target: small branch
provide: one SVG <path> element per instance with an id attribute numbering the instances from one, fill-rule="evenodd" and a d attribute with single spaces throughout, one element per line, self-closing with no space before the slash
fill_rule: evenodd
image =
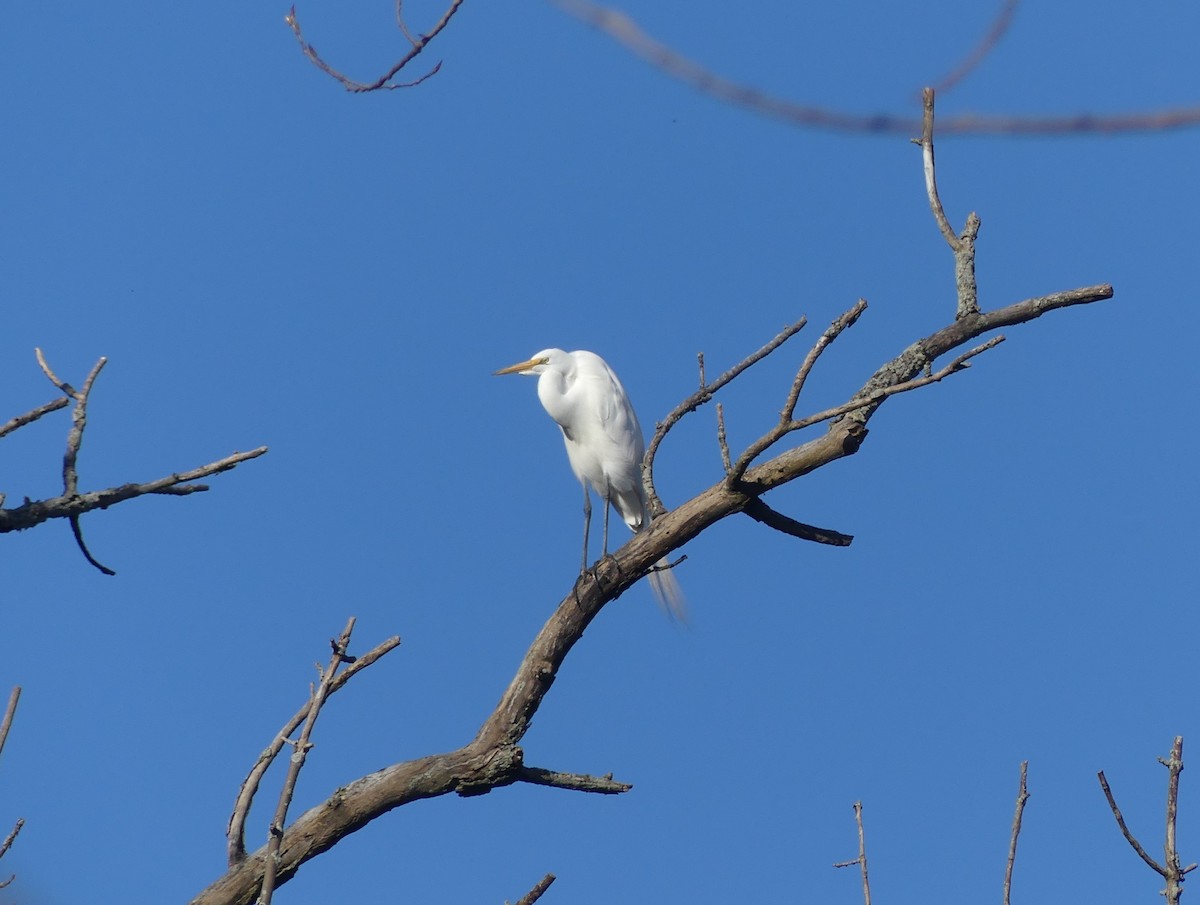
<path id="1" fill-rule="evenodd" d="M 577 791 L 604 794 L 619 794 L 629 791 L 633 788 L 632 784 L 615 781 L 611 773 L 601 777 L 597 777 L 585 774 L 564 773 L 538 768 L 523 766 L 517 771 L 517 780 L 528 783 Z"/>
<path id="2" fill-rule="evenodd" d="M 68 396 L 63 396 L 19 416 L 15 417 L 0 427 L 0 438 L 20 428 L 37 420 L 46 414 L 65 407 L 70 404 L 71 400 Z"/>
<path id="3" fill-rule="evenodd" d="M 551 0 L 557 7 L 597 30 L 665 74 L 713 98 L 795 126 L 838 132 L 911 136 L 921 129 L 920 119 L 887 112 L 858 115 L 834 109 L 798 103 L 734 81 L 690 59 L 642 30 L 633 19 L 621 11 L 586 0 Z M 1200 126 L 1200 106 L 1124 114 L 1083 114 L 1039 117 L 1031 116 L 962 115 L 942 120 L 941 134 L 1009 136 L 1088 135 L 1170 130 Z"/>
<path id="4" fill-rule="evenodd" d="M 109 576 L 115 576 L 116 572 L 112 569 L 104 565 L 94 558 L 87 546 L 83 537 L 79 516 L 77 515 L 70 515 L 69 520 L 73 535 L 78 547 L 84 556 L 87 562 L 97 569 L 103 574 Z"/>
<path id="5" fill-rule="evenodd" d="M 516 905 L 533 905 L 546 891 L 555 880 L 555 875 L 547 873 L 531 890 L 516 903 Z"/>
<path id="6" fill-rule="evenodd" d="M 740 482 L 746 471 L 756 458 L 789 433 L 859 410 L 880 404 L 888 397 L 917 389 L 940 381 L 951 375 L 969 367 L 969 360 L 1003 342 L 1005 337 L 997 336 L 959 356 L 937 372 L 890 386 L 875 388 L 844 404 L 803 418 L 779 424 L 748 447 L 735 464 L 732 471 L 726 476 L 725 483 L 731 488 Z"/>
<path id="7" fill-rule="evenodd" d="M 1177 905 L 1182 894 L 1182 887 L 1185 871 L 1181 866 L 1176 843 L 1176 821 L 1177 817 L 1179 776 L 1183 769 L 1183 736 L 1178 736 L 1174 740 L 1170 760 L 1159 759 L 1169 770 L 1164 851 L 1165 857 L 1165 877 L 1167 885 L 1164 893 L 1168 905 Z"/>
<path id="8" fill-rule="evenodd" d="M 349 91 L 357 93 L 413 87 L 431 77 L 439 71 L 442 65 L 440 61 L 429 71 L 415 80 L 404 83 L 392 83 L 392 79 L 425 49 L 445 28 L 461 6 L 463 0 L 452 0 L 440 19 L 429 32 L 413 36 L 403 21 L 400 1 L 396 6 L 397 21 L 400 29 L 411 44 L 410 50 L 385 73 L 373 82 L 365 83 L 355 81 L 329 65 L 305 39 L 293 5 L 284 20 L 291 29 L 302 51 L 317 67 L 340 83 Z"/>
<path id="9" fill-rule="evenodd" d="M 24 819 L 18 819 L 15 823 L 13 828 L 10 832 L 0 844 L 0 859 L 8 852 L 25 823 Z M 12 876 L 4 884 L 0 884 L 0 887 L 8 885 L 12 880 Z"/>
<path id="10" fill-rule="evenodd" d="M 810 372 L 825 349 L 844 331 L 855 324 L 867 307 L 867 300 L 859 298 L 853 306 L 837 318 L 826 330 L 809 351 L 794 380 L 780 417 L 782 422 L 791 421 L 794 415 L 794 410 Z"/>
<path id="11" fill-rule="evenodd" d="M 1005 0 L 988 31 L 969 55 L 949 73 L 935 84 L 936 91 L 946 91 L 953 87 L 980 64 L 994 48 L 1010 28 L 1019 4 L 1019 0 Z"/>
<path id="12" fill-rule="evenodd" d="M 656 492 L 653 477 L 653 466 L 659 446 L 672 427 L 687 414 L 710 401 L 717 392 L 751 366 L 764 358 L 801 330 L 807 323 L 807 318 L 801 317 L 798 321 L 787 327 L 762 347 L 722 374 L 711 384 L 702 383 L 699 389 L 681 402 L 659 423 L 648 447 L 643 462 L 643 478 L 652 512 L 657 514 L 666 510 Z"/>
<path id="13" fill-rule="evenodd" d="M 727 474 L 731 469 L 731 459 L 728 445 L 724 418 L 723 407 L 721 403 L 717 403 L 716 407 L 717 425 L 717 438 L 724 470 Z"/>
<path id="14" fill-rule="evenodd" d="M 12 690 L 2 719 L 0 719 L 0 753 L 2 753 L 5 744 L 11 727 L 22 690 L 21 686 L 14 686 Z"/>
<path id="15" fill-rule="evenodd" d="M 862 802 L 858 801 L 853 805 L 855 816 L 859 842 L 859 852 L 858 857 L 852 860 L 833 864 L 834 868 L 841 868 L 851 866 L 856 864 L 860 865 L 863 887 L 864 905 L 870 905 L 871 900 L 865 844 L 865 835 L 862 816 L 863 807 Z"/>
<path id="16" fill-rule="evenodd" d="M 1105 776 L 1104 771 L 1100 771 L 1097 775 L 1101 786 L 1116 821 L 1127 842 L 1149 867 L 1165 878 L 1165 869 L 1152 859 L 1126 826 L 1122 813 L 1116 803 Z"/>
<path id="17" fill-rule="evenodd" d="M 939 229 L 952 251 L 958 252 L 959 241 L 945 214 L 937 189 L 934 158 L 933 132 L 934 118 L 934 92 L 932 88 L 924 88 L 922 94 L 924 110 L 922 124 L 922 136 L 919 143 L 922 149 L 924 174 L 929 204 Z"/>
<path id="18" fill-rule="evenodd" d="M 311 708 L 311 700 L 303 706 L 283 725 L 270 744 L 262 753 L 241 785 L 227 828 L 227 853 L 229 866 L 233 866 L 245 859 L 245 825 L 250 809 L 263 777 L 284 745 L 286 739 L 306 720 Z M 356 674 L 374 663 L 401 644 L 401 639 L 394 635 L 366 653 L 358 656 L 343 670 L 334 677 L 329 687 L 326 698 L 339 690 Z"/>
<path id="19" fill-rule="evenodd" d="M 788 535 L 807 541 L 842 547 L 849 546 L 853 540 L 853 536 L 844 534 L 828 529 L 823 529 L 797 521 L 771 508 L 759 498 L 754 498 L 746 504 L 743 512 L 755 520 Z"/>
<path id="20" fill-rule="evenodd" d="M 1017 796 L 1014 816 L 1013 820 L 1003 888 L 1003 905 L 1010 905 L 1011 886 L 1018 839 L 1021 828 L 1024 807 L 1029 797 L 1027 789 L 1027 781 L 1028 761 L 1022 761 L 1020 768 L 1019 790 Z"/>
<path id="21" fill-rule="evenodd" d="M 351 617 L 336 643 L 328 666 L 321 674 L 321 680 L 314 692 L 308 706 L 304 723 L 299 739 L 292 743 L 293 751 L 275 813 L 269 829 L 264 875 L 258 901 L 259 905 L 270 905 L 275 887 L 279 848 L 283 836 L 287 813 L 293 797 L 299 774 L 305 763 L 308 751 L 312 748 L 311 737 L 315 723 L 333 684 L 336 672 L 343 663 L 347 662 L 347 650 L 356 619 Z"/>

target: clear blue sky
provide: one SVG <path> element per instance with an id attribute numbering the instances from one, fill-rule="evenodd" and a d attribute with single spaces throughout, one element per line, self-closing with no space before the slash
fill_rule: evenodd
<path id="1" fill-rule="evenodd" d="M 85 564 L 62 522 L 0 539 L 5 608 L 0 685 L 26 688 L 0 771 L 0 829 L 20 815 L 28 824 L 0 871 L 19 874 L 0 902 L 182 902 L 223 872 L 225 820 L 244 772 L 302 698 L 331 637 L 355 614 L 359 650 L 395 633 L 405 642 L 325 710 L 294 814 L 371 769 L 464 744 L 497 700 L 534 634 L 575 579 L 580 492 L 531 382 L 489 374 L 546 346 L 595 349 L 617 369 L 648 427 L 695 387 L 697 350 L 717 372 L 805 313 L 813 326 L 726 395 L 730 442 L 743 445 L 767 428 L 809 343 L 860 295 L 871 309 L 826 355 L 801 409 L 844 401 L 878 365 L 953 316 L 952 260 L 927 210 L 917 149 L 903 139 L 806 132 L 719 104 L 667 79 L 548 5 L 468 2 L 429 54 L 444 70 L 415 91 L 352 97 L 302 58 L 283 20 L 287 3 L 16 4 L 4 15 L 0 219 L 2 421 L 55 396 L 32 357 L 39 345 L 62 376 L 76 382 L 105 354 L 80 466 L 87 489 L 157 477 L 265 443 L 272 451 L 188 499 L 144 498 L 83 519 L 92 551 L 120 574 L 108 579 Z M 394 900 L 497 903 L 518 898 L 548 870 L 560 878 L 543 902 L 860 902 L 858 876 L 830 866 L 856 853 L 852 802 L 864 800 L 874 893 L 887 903 L 999 899 L 1019 762 L 1029 759 L 1031 792 L 1015 880 L 1019 900 L 1152 901 L 1161 885 L 1120 839 L 1094 777 L 1105 768 L 1134 831 L 1160 853 L 1165 754 L 1179 733 L 1200 765 L 1197 658 L 1195 357 L 1200 131 L 1103 139 L 944 139 L 938 169 L 951 221 L 980 212 L 979 279 L 983 306 L 1109 281 L 1117 298 L 1008 331 L 1009 341 L 950 382 L 887 403 L 861 452 L 770 497 L 793 517 L 856 535 L 849 550 L 806 545 L 735 517 L 688 545 L 680 576 L 694 615 L 689 630 L 670 624 L 641 585 L 606 609 L 569 659 L 524 744 L 530 764 L 629 780 L 635 791 L 613 798 L 518 786 L 472 800 L 445 798 L 395 811 L 303 868 L 277 901 Z M 648 30 L 721 71 L 786 96 L 862 112 L 916 112 L 915 92 L 950 68 L 986 29 L 994 4 L 659 3 L 626 5 Z M 1181 3 L 1146 9 L 1061 2 L 1023 6 L 1008 37 L 969 80 L 940 99 L 940 113 L 1130 111 L 1198 102 L 1194 43 L 1200 12 Z M 388 0 L 305 0 L 298 9 L 308 37 L 334 64 L 368 79 L 403 52 Z M 61 412 L 0 442 L 0 474 L 10 502 L 56 494 L 67 415 Z M 659 489 L 670 507 L 716 482 L 721 471 L 711 410 L 676 430 L 659 457 Z M 1183 859 L 1199 859 L 1200 770 L 1183 773 Z M 408 17 L 418 31 L 441 15 L 438 3 L 412 1 Z M 263 799 L 250 829 L 259 845 L 272 799 Z"/>

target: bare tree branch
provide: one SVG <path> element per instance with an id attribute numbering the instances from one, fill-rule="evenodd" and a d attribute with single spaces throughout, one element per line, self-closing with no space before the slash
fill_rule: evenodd
<path id="1" fill-rule="evenodd" d="M 291 29 L 304 54 L 320 69 L 343 85 L 349 91 L 357 93 L 379 90 L 391 90 L 416 86 L 438 72 L 442 65 L 441 60 L 422 76 L 409 82 L 397 83 L 391 81 L 419 55 L 445 28 L 461 6 L 463 0 L 450 0 L 450 4 L 438 22 L 426 33 L 413 36 L 402 18 L 401 1 L 396 3 L 396 15 L 398 27 L 411 44 L 410 50 L 386 72 L 372 82 L 358 82 L 345 75 L 328 64 L 304 37 L 293 5 L 284 20 Z"/>
<path id="2" fill-rule="evenodd" d="M 936 91 L 945 91 L 955 86 L 981 63 L 1000 41 L 1007 32 L 1013 22 L 1020 0 L 1005 0 L 987 32 L 973 50 L 953 69 L 939 80 L 935 80 L 934 87 Z"/>
<path id="3" fill-rule="evenodd" d="M 283 726 L 259 757 L 241 786 L 227 828 L 227 855 L 229 864 L 233 865 L 245 857 L 245 825 L 250 809 L 263 777 L 291 735 L 308 717 L 312 705 L 310 699 Z M 356 674 L 374 663 L 401 644 L 401 638 L 393 635 L 366 653 L 358 656 L 343 670 L 335 675 L 329 685 L 326 698 L 337 692 Z"/>
<path id="4" fill-rule="evenodd" d="M 1101 786 L 1116 821 L 1126 840 L 1143 861 L 1153 870 L 1160 875 L 1165 876 L 1165 869 L 1154 860 L 1144 849 L 1128 828 L 1112 793 L 1103 771 L 1099 771 L 1097 775 Z"/>
<path id="5" fill-rule="evenodd" d="M 643 465 L 643 478 L 652 512 L 659 514 L 666 510 L 656 492 L 653 476 L 653 468 L 658 448 L 670 429 L 687 414 L 710 401 L 717 392 L 751 366 L 764 358 L 801 330 L 807 323 L 807 317 L 802 318 L 785 328 L 770 341 L 719 376 L 712 384 L 705 384 L 704 379 L 703 361 L 701 357 L 701 384 L 697 391 L 682 401 L 656 426 L 656 430 L 647 448 Z"/>
<path id="6" fill-rule="evenodd" d="M 857 828 L 859 844 L 859 850 L 858 857 L 849 861 L 835 863 L 833 868 L 841 868 L 856 865 L 860 865 L 864 899 L 864 905 L 871 905 L 871 899 L 865 843 L 865 834 L 863 822 L 863 806 L 861 801 L 857 801 L 853 806 Z"/>
<path id="7" fill-rule="evenodd" d="M 756 498 L 748 502 L 743 510 L 745 514 L 759 522 L 784 533 L 802 540 L 835 546 L 849 546 L 853 540 L 852 536 L 802 523 L 774 510 L 760 499 Z"/>
<path id="8" fill-rule="evenodd" d="M 1027 788 L 1028 761 L 1022 761 L 1020 768 L 1020 774 L 1019 787 L 1013 820 L 1003 888 L 1003 905 L 1011 905 L 1011 887 L 1017 847 L 1018 838 L 1020 833 L 1024 809 L 1029 796 Z"/>
<path id="9" fill-rule="evenodd" d="M 619 794 L 629 791 L 633 788 L 632 784 L 615 781 L 611 774 L 599 777 L 583 774 L 566 773 L 531 767 L 522 767 L 518 772 L 518 780 L 527 783 L 571 790 L 603 794 Z"/>
<path id="10" fill-rule="evenodd" d="M 5 744 L 14 718 L 22 690 L 21 686 L 14 686 L 12 690 L 3 716 L 0 720 L 0 753 L 2 753 Z"/>
<path id="11" fill-rule="evenodd" d="M 556 879 L 554 875 L 548 873 L 524 896 L 515 905 L 533 905 L 545 892 Z"/>
<path id="12" fill-rule="evenodd" d="M 621 11 L 586 0 L 551 0 L 557 7 L 599 31 L 667 75 L 721 101 L 800 127 L 852 133 L 897 134 L 908 136 L 921 132 L 921 119 L 902 114 L 884 113 L 858 115 L 815 105 L 804 104 L 774 96 L 755 87 L 735 82 L 692 60 L 646 33 L 631 17 Z M 942 120 L 940 133 L 1003 136 L 1031 136 L 1105 134 L 1169 130 L 1200 126 L 1200 106 L 1124 114 L 1084 114 L 1049 116 L 960 115 Z"/>
<path id="13" fill-rule="evenodd" d="M 147 494 L 181 495 L 209 490 L 206 485 L 179 486 L 232 469 L 242 462 L 259 457 L 267 452 L 268 448 L 264 446 L 245 452 L 238 452 L 227 457 L 189 471 L 171 474 L 149 482 L 125 484 L 103 490 L 62 496 L 40 501 L 28 501 L 21 506 L 11 509 L 0 509 L 0 534 L 27 529 L 53 518 L 68 518 L 111 506 Z"/>
<path id="14" fill-rule="evenodd" d="M 63 396 L 36 408 L 22 415 L 15 417 L 0 427 L 0 438 L 18 429 L 39 419 L 44 415 L 65 407 L 70 404 L 71 400 L 68 396 Z"/>

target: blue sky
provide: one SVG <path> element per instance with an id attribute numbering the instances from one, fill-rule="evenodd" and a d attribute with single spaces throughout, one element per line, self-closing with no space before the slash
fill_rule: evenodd
<path id="1" fill-rule="evenodd" d="M 5 611 L 0 683 L 26 689 L 0 769 L 0 822 L 28 821 L 2 868 L 19 876 L 0 902 L 185 901 L 222 873 L 225 822 L 244 772 L 303 697 L 329 639 L 355 614 L 359 650 L 399 633 L 403 647 L 359 678 L 324 711 L 293 813 L 370 770 L 465 743 L 497 700 L 530 640 L 575 579 L 580 492 L 531 382 L 490 373 L 547 346 L 594 349 L 618 370 L 647 428 L 695 387 L 698 350 L 715 374 L 806 313 L 812 326 L 725 394 L 730 443 L 743 446 L 769 427 L 809 343 L 860 295 L 870 310 L 824 357 L 799 408 L 810 412 L 847 399 L 882 362 L 953 317 L 952 261 L 926 206 L 918 150 L 904 139 L 805 132 L 710 100 L 656 72 L 547 4 L 468 3 L 428 53 L 444 70 L 416 90 L 352 97 L 306 62 L 275 4 L 21 4 L 4 16 L 0 202 L 3 420 L 53 398 L 32 349 L 75 383 L 105 354 L 80 464 L 87 490 L 156 477 L 265 443 L 272 451 L 188 499 L 141 499 L 83 519 L 91 550 L 119 574 L 106 579 L 79 557 L 65 523 L 2 538 Z M 849 550 L 806 545 L 737 517 L 689 543 L 679 575 L 692 609 L 690 628 L 669 623 L 642 585 L 607 608 L 569 658 L 524 744 L 529 764 L 625 779 L 635 790 L 613 798 L 518 786 L 470 800 L 445 798 L 394 811 L 303 868 L 278 902 L 362 897 L 444 901 L 515 901 L 547 871 L 560 878 L 543 902 L 861 901 L 857 875 L 830 867 L 856 853 L 852 802 L 864 800 L 873 889 L 880 902 L 999 898 L 1020 761 L 1031 765 L 1014 896 L 1124 902 L 1162 888 L 1121 839 L 1094 778 L 1104 768 L 1134 831 L 1158 854 L 1167 752 L 1176 733 L 1200 745 L 1197 713 L 1194 419 L 1199 131 L 1100 139 L 947 138 L 938 143 L 939 185 L 952 223 L 979 211 L 978 276 L 983 307 L 1107 281 L 1117 297 L 1019 327 L 964 375 L 887 403 L 861 452 L 769 497 L 790 516 L 855 535 Z M 785 96 L 858 112 L 917 112 L 916 92 L 951 68 L 988 26 L 992 4 L 726 4 L 659 1 L 624 6 L 652 33 L 728 75 Z M 1200 13 L 1182 4 L 1107 9 L 1062 2 L 1023 6 L 1005 40 L 966 82 L 939 98 L 939 114 L 1122 111 L 1197 103 L 1193 45 Z M 297 8 L 307 36 L 334 65 L 369 79 L 404 51 L 388 2 L 307 0 Z M 10 503 L 57 494 L 67 414 L 58 412 L 0 442 L 0 474 Z M 665 503 L 676 506 L 721 476 L 712 410 L 686 420 L 663 446 L 656 475 Z M 1180 840 L 1184 862 L 1200 858 L 1193 831 L 1200 801 L 1191 771 L 1183 773 Z M 407 4 L 417 31 L 441 15 L 437 3 Z M 264 840 L 270 797 L 252 815 L 251 844 Z"/>

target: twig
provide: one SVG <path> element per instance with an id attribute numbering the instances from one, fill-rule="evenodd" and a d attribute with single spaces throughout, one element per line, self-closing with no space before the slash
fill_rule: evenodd
<path id="1" fill-rule="evenodd" d="M 1029 797 L 1027 789 L 1027 781 L 1028 761 L 1023 761 L 1020 766 L 1020 774 L 1019 787 L 1012 826 L 1003 890 L 1003 905 L 1010 905 L 1010 898 L 1012 878 L 1015 861 L 1018 839 L 1021 828 L 1024 807 Z"/>
<path id="2" fill-rule="evenodd" d="M 547 873 L 531 890 L 516 903 L 516 905 L 533 905 L 546 891 L 555 880 L 555 875 Z"/>
<path id="3" fill-rule="evenodd" d="M 699 389 L 681 402 L 656 426 L 656 430 L 647 448 L 643 463 L 643 477 L 649 503 L 653 512 L 657 514 L 665 510 L 656 492 L 653 477 L 653 466 L 659 446 L 672 427 L 687 414 L 710 401 L 717 392 L 751 366 L 764 358 L 801 330 L 807 323 L 807 318 L 801 317 L 798 321 L 787 327 L 766 344 L 722 374 L 711 384 L 702 383 Z"/>
<path id="4" fill-rule="evenodd" d="M 962 62 L 934 85 L 936 91 L 946 91 L 953 87 L 982 62 L 998 43 L 1010 28 L 1019 4 L 1019 0 L 1005 0 L 989 29 L 970 54 L 965 57 Z"/>
<path id="5" fill-rule="evenodd" d="M 937 372 L 890 386 L 877 388 L 847 403 L 798 419 L 780 423 L 748 447 L 739 458 L 725 480 L 727 486 L 733 486 L 740 482 L 747 469 L 761 454 L 789 433 L 880 403 L 891 396 L 910 391 L 938 382 L 953 374 L 968 368 L 970 359 L 994 347 L 1005 340 L 1003 335 L 995 337 L 959 356 Z"/>
<path id="6" fill-rule="evenodd" d="M 309 700 L 283 725 L 270 744 L 261 754 L 241 786 L 227 828 L 227 848 L 228 862 L 231 866 L 245 859 L 245 825 L 250 809 L 263 777 L 284 745 L 286 740 L 307 718 L 312 705 Z M 342 688 L 355 674 L 368 667 L 401 644 L 401 639 L 394 635 L 366 653 L 358 656 L 347 667 L 336 675 L 329 686 L 327 698 Z"/>
<path id="7" fill-rule="evenodd" d="M 624 12 L 585 0 L 551 0 L 557 7 L 599 31 L 658 70 L 711 97 L 799 127 L 854 133 L 912 135 L 920 130 L 920 120 L 910 116 L 884 112 L 860 115 L 783 99 L 746 84 L 735 82 L 692 60 L 646 33 Z M 1200 126 L 1200 106 L 1125 114 L 1086 114 L 1041 117 L 1023 116 L 962 115 L 944 119 L 940 127 L 941 134 L 1009 136 L 1088 135 L 1170 130 Z"/>
<path id="8" fill-rule="evenodd" d="M 1134 850 L 1151 869 L 1165 877 L 1165 870 L 1147 853 L 1128 828 L 1121 812 L 1116 803 L 1105 776 L 1104 771 L 1099 771 L 1098 778 L 1103 791 L 1116 821 L 1126 840 Z"/>
<path id="9" fill-rule="evenodd" d="M 449 23 L 461 6 L 463 0 L 451 0 L 450 4 L 434 27 L 426 33 L 413 36 L 404 24 L 401 15 L 401 4 L 397 2 L 396 13 L 399 27 L 411 44 L 410 50 L 383 75 L 372 82 L 366 83 L 355 81 L 329 65 L 305 39 L 293 5 L 284 20 L 291 29 L 303 52 L 317 67 L 340 83 L 349 91 L 356 93 L 414 87 L 437 73 L 442 65 L 441 60 L 429 71 L 415 80 L 404 83 L 392 83 L 392 79 L 425 49 Z"/>
<path id="10" fill-rule="evenodd" d="M 863 887 L 864 905 L 870 905 L 871 900 L 865 844 L 865 835 L 862 816 L 863 807 L 861 801 L 857 801 L 853 806 L 854 810 L 859 842 L 859 853 L 857 858 L 849 861 L 834 863 L 834 868 L 841 868 L 851 866 L 856 864 L 860 865 Z"/>
<path id="11" fill-rule="evenodd" d="M 0 438 L 20 428 L 37 420 L 50 412 L 66 407 L 72 401 L 69 397 L 63 396 L 36 408 L 22 415 L 15 417 L 0 427 Z"/>
<path id="12" fill-rule="evenodd" d="M 975 243 L 981 223 L 976 213 L 971 212 L 961 235 L 956 235 L 946 216 L 937 190 L 935 170 L 933 137 L 935 92 L 931 87 L 923 90 L 923 114 L 921 145 L 923 153 L 923 166 L 929 203 L 939 229 L 954 254 L 957 302 L 956 317 L 962 318 L 979 312 L 977 284 L 975 274 Z"/>
<path id="13" fill-rule="evenodd" d="M 747 515 L 759 522 L 788 535 L 804 540 L 828 545 L 845 547 L 852 543 L 854 537 L 828 529 L 823 529 L 797 521 L 771 508 L 759 498 L 754 498 L 747 503 L 743 511 Z"/>
<path id="14" fill-rule="evenodd" d="M 25 823 L 24 819 L 18 819 L 15 823 L 13 828 L 10 832 L 0 844 L 0 857 L 2 857 L 8 852 Z M 11 882 L 12 878 L 10 879 L 0 886 L 4 886 Z"/>
<path id="15" fill-rule="evenodd" d="M 21 686 L 14 686 L 12 690 L 2 719 L 0 719 L 0 753 L 2 753 L 5 744 L 11 727 L 22 690 Z"/>
<path id="16" fill-rule="evenodd" d="M 717 425 L 717 438 L 723 466 L 726 473 L 730 472 L 731 466 L 731 458 L 727 440 L 726 430 L 724 418 L 723 407 L 722 403 L 717 403 L 716 407 Z"/>
<path id="17" fill-rule="evenodd" d="M 305 763 L 308 751 L 312 748 L 311 737 L 317 718 L 329 694 L 338 668 L 347 661 L 347 651 L 356 619 L 351 616 L 341 635 L 333 645 L 333 653 L 329 664 L 321 673 L 321 679 L 311 697 L 299 739 L 292 743 L 293 751 L 275 812 L 269 830 L 264 875 L 258 901 L 259 905 L 270 905 L 275 885 L 279 849 L 287 816 L 299 774 Z"/>
<path id="18" fill-rule="evenodd" d="M 811 371 L 824 350 L 845 330 L 854 325 L 867 307 L 867 300 L 859 298 L 853 306 L 837 318 L 826 330 L 810 350 L 797 373 L 779 419 L 784 422 L 792 420 L 796 405 Z"/>

